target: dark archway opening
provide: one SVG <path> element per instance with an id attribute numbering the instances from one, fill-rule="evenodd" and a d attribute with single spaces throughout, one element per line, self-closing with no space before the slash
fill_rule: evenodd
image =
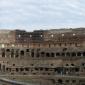
<path id="1" fill-rule="evenodd" d="M 19 53 L 23 56 L 24 56 L 24 52 L 23 50 Z"/>
<path id="2" fill-rule="evenodd" d="M 63 83 L 62 79 L 58 79 L 58 83 L 61 84 Z"/>

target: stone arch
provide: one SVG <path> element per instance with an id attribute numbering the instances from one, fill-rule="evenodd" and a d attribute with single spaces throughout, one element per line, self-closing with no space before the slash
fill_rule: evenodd
<path id="1" fill-rule="evenodd" d="M 72 62 L 71 66 L 75 66 Z"/>
<path id="2" fill-rule="evenodd" d="M 21 73 L 23 70 L 24 72 L 24 68 L 20 68 Z"/>
<path id="3" fill-rule="evenodd" d="M 4 73 L 5 71 L 5 65 L 2 65 L 3 69 Z"/>
<path id="4" fill-rule="evenodd" d="M 76 80 L 72 80 L 72 83 L 76 83 Z"/>
<path id="5" fill-rule="evenodd" d="M 70 53 L 68 52 L 67 51 L 66 56 L 70 56 Z"/>
<path id="6" fill-rule="evenodd" d="M 31 52 L 31 56 L 34 57 L 34 52 Z"/>
<path id="7" fill-rule="evenodd" d="M 19 58 L 19 49 L 16 49 L 15 54 L 16 59 L 18 56 Z M 22 54 L 21 52 L 21 55 L 24 55 L 24 53 Z"/>
<path id="8" fill-rule="evenodd" d="M 65 53 L 61 53 L 61 56 L 65 56 Z"/>
<path id="9" fill-rule="evenodd" d="M 85 52 L 83 52 L 83 56 L 85 56 Z"/>
<path id="10" fill-rule="evenodd" d="M 2 57 L 5 57 L 5 52 L 2 52 Z"/>
<path id="11" fill-rule="evenodd" d="M 81 52 L 77 52 L 77 56 L 81 56 Z"/>
<path id="12" fill-rule="evenodd" d="M 21 50 L 20 53 L 20 55 L 24 56 L 24 50 Z"/>
<path id="13" fill-rule="evenodd" d="M 61 84 L 63 83 L 63 80 L 62 79 L 58 79 L 58 83 Z"/>
<path id="14" fill-rule="evenodd" d="M 29 71 L 29 68 L 27 67 L 25 67 L 25 71 Z"/>
<path id="15" fill-rule="evenodd" d="M 55 57 L 55 53 L 51 53 L 51 57 Z"/>
<path id="16" fill-rule="evenodd" d="M 41 52 L 41 57 L 44 57 L 45 56 L 45 52 Z"/>
<path id="17" fill-rule="evenodd" d="M 36 57 L 40 57 L 39 53 L 36 53 Z"/>
<path id="18" fill-rule="evenodd" d="M 5 54 L 5 49 L 3 49 L 5 48 L 1 49 L 1 53 L 2 57 L 5 57 L 6 53 Z"/>
<path id="19" fill-rule="evenodd" d="M 75 70 L 75 72 L 79 72 L 80 69 L 76 67 Z"/>
<path id="20" fill-rule="evenodd" d="M 29 52 L 29 49 L 26 49 L 26 52 Z"/>
<path id="21" fill-rule="evenodd" d="M 76 56 L 76 54 L 77 53 L 73 52 L 72 51 L 71 56 Z"/>
<path id="22" fill-rule="evenodd" d="M 60 55 L 59 51 L 57 54 L 56 52 L 56 56 L 60 56 Z"/>
<path id="23" fill-rule="evenodd" d="M 6 70 L 6 71 L 11 72 L 11 68 L 7 67 Z"/>
<path id="24" fill-rule="evenodd" d="M 19 70 L 19 68 L 16 68 L 16 72 L 20 71 Z"/>
<path id="25" fill-rule="evenodd" d="M 67 64 L 66 62 L 66 66 L 69 66 L 68 62 Z"/>
<path id="26" fill-rule="evenodd" d="M 6 52 L 10 52 L 10 49 L 6 49 Z"/>
<path id="27" fill-rule="evenodd" d="M 11 58 L 14 57 L 14 49 L 11 49 Z"/>
<path id="28" fill-rule="evenodd" d="M 46 57 L 50 57 L 50 53 L 46 53 Z"/>
<path id="29" fill-rule="evenodd" d="M 65 80 L 66 83 L 69 83 L 71 81 L 69 80 Z"/>

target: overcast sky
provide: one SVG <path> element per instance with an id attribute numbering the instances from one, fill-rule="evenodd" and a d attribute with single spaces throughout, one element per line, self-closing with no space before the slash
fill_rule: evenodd
<path id="1" fill-rule="evenodd" d="M 25 29 L 29 31 L 29 30 L 40 29 L 44 29 L 48 28 L 47 29 L 51 28 L 56 29 L 54 28 L 73 27 L 85 27 L 85 0 L 0 0 L 0 29 Z"/>

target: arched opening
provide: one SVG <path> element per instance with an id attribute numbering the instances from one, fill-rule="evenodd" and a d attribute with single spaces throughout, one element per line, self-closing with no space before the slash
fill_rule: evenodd
<path id="1" fill-rule="evenodd" d="M 41 57 L 44 57 L 45 53 L 43 52 L 41 52 Z"/>
<path id="2" fill-rule="evenodd" d="M 41 72 L 44 68 L 42 67 L 41 67 L 39 68 Z"/>
<path id="3" fill-rule="evenodd" d="M 60 53 L 56 53 L 56 56 L 60 56 Z"/>
<path id="4" fill-rule="evenodd" d="M 51 57 L 55 57 L 55 54 L 53 53 L 51 53 Z"/>
<path id="5" fill-rule="evenodd" d="M 39 57 L 39 53 L 37 51 L 36 56 L 37 57 Z"/>
<path id="6" fill-rule="evenodd" d="M 49 65 L 54 66 L 54 64 L 52 63 Z"/>
<path id="7" fill-rule="evenodd" d="M 50 68 L 45 68 L 45 71 L 48 71 L 49 69 Z"/>
<path id="8" fill-rule="evenodd" d="M 15 57 L 19 57 L 19 50 L 17 48 L 15 55 Z M 23 55 L 25 54 L 21 52 L 21 55 Z"/>
<path id="9" fill-rule="evenodd" d="M 14 57 L 14 49 L 12 49 L 11 52 L 11 58 Z"/>
<path id="10" fill-rule="evenodd" d="M 40 68 L 35 68 L 36 71 L 40 70 L 38 69 Z"/>
<path id="11" fill-rule="evenodd" d="M 3 49 L 5 48 L 1 49 L 2 53 L 2 57 L 5 57 L 5 49 Z"/>
<path id="12" fill-rule="evenodd" d="M 71 64 L 71 66 L 76 66 L 73 64 Z"/>
<path id="13" fill-rule="evenodd" d="M 50 57 L 50 54 L 48 53 L 46 53 L 46 57 Z"/>
<path id="14" fill-rule="evenodd" d="M 69 83 L 69 80 L 66 80 L 66 83 Z"/>
<path id="15" fill-rule="evenodd" d="M 25 71 L 29 71 L 29 67 L 28 69 L 26 66 Z"/>
<path id="16" fill-rule="evenodd" d="M 65 56 L 65 53 L 61 53 L 61 56 Z"/>
<path id="17" fill-rule="evenodd" d="M 67 51 L 66 56 L 70 56 L 70 53 L 68 52 Z"/>
<path id="18" fill-rule="evenodd" d="M 76 54 L 77 53 L 73 52 L 72 51 L 71 56 L 76 56 Z"/>
<path id="19" fill-rule="evenodd" d="M 61 67 L 57 67 L 56 69 L 55 67 L 55 72 L 58 74 L 62 74 L 63 72 L 63 68 Z"/>
<path id="20" fill-rule="evenodd" d="M 81 56 L 81 53 L 79 52 L 78 51 L 77 56 Z"/>
<path id="21" fill-rule="evenodd" d="M 31 56 L 34 57 L 34 52 L 33 53 L 32 51 Z"/>
<path id="22" fill-rule="evenodd" d="M 22 51 L 24 50 L 20 51 L 20 53 L 23 57 L 24 55 L 24 51 Z"/>
<path id="23" fill-rule="evenodd" d="M 6 49 L 7 52 L 10 52 L 10 49 Z"/>
<path id="24" fill-rule="evenodd" d="M 24 69 L 22 68 L 20 68 L 20 71 L 24 71 Z"/>
<path id="25" fill-rule="evenodd" d="M 69 64 L 66 64 L 66 66 L 69 66 Z"/>
<path id="26" fill-rule="evenodd" d="M 5 57 L 5 52 L 2 52 L 2 57 Z"/>
<path id="27" fill-rule="evenodd" d="M 6 68 L 6 72 L 7 71 L 11 72 L 11 68 Z"/>
<path id="28" fill-rule="evenodd" d="M 66 51 L 67 49 L 68 48 L 63 48 L 63 51 Z"/>
<path id="29" fill-rule="evenodd" d="M 83 66 L 85 66 L 85 63 L 80 64 Z"/>
<path id="30" fill-rule="evenodd" d="M 20 69 L 16 68 L 16 72 L 20 71 L 18 70 Z"/>
<path id="31" fill-rule="evenodd" d="M 26 49 L 26 52 L 29 52 L 29 49 Z"/>
<path id="32" fill-rule="evenodd" d="M 3 70 L 5 73 L 5 65 L 3 65 Z"/>
<path id="33" fill-rule="evenodd" d="M 15 64 L 12 65 L 15 66 Z"/>
<path id="34" fill-rule="evenodd" d="M 75 68 L 75 72 L 79 72 L 79 68 Z"/>
<path id="35" fill-rule="evenodd" d="M 76 80 L 72 80 L 72 83 L 76 83 Z"/>
<path id="36" fill-rule="evenodd" d="M 58 83 L 61 84 L 63 83 L 62 79 L 58 79 Z"/>
<path id="37" fill-rule="evenodd" d="M 85 52 L 83 52 L 83 56 L 85 56 Z"/>

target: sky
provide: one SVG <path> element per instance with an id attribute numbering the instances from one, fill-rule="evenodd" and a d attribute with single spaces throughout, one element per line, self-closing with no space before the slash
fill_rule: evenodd
<path id="1" fill-rule="evenodd" d="M 33 30 L 43 29 L 47 29 L 64 28 L 70 28 L 74 27 L 72 28 L 79 27 L 85 27 L 85 0 L 0 0 L 0 29 L 22 29 L 30 31 Z"/>

